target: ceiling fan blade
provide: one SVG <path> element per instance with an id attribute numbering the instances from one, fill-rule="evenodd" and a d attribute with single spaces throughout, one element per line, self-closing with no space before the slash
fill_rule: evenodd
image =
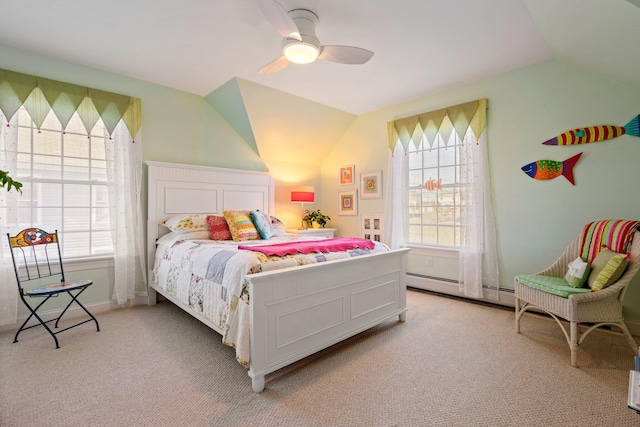
<path id="1" fill-rule="evenodd" d="M 273 73 L 279 71 L 283 69 L 288 65 L 289 65 L 289 61 L 283 56 L 282 56 L 277 59 L 273 61 L 261 68 L 258 72 L 260 74 L 265 75 Z"/>
<path id="2" fill-rule="evenodd" d="M 328 45 L 326 46 L 322 46 L 320 54 L 318 58 L 324 60 L 346 64 L 363 64 L 370 60 L 374 53 L 366 49 L 350 46 Z"/>
<path id="3" fill-rule="evenodd" d="M 298 27 L 282 6 L 274 0 L 259 0 L 259 5 L 263 14 L 274 28 L 284 37 L 295 39 L 301 41 L 302 39 Z"/>

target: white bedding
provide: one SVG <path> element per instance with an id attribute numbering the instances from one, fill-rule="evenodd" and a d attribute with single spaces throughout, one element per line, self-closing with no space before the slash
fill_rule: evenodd
<path id="1" fill-rule="evenodd" d="M 222 343 L 236 348 L 236 359 L 245 366 L 249 366 L 250 356 L 250 316 L 247 274 L 255 273 L 374 253 L 388 251 L 386 246 L 376 241 L 373 250 L 356 249 L 343 252 L 300 254 L 285 257 L 269 256 L 260 253 L 238 249 L 238 245 L 263 245 L 295 241 L 310 240 L 308 236 L 286 234 L 269 239 L 238 242 L 228 241 L 214 241 L 206 239 L 206 235 L 195 232 L 181 234 L 171 233 L 158 239 L 153 274 L 153 278 L 158 287 L 190 307 L 216 325 L 223 332 Z"/>

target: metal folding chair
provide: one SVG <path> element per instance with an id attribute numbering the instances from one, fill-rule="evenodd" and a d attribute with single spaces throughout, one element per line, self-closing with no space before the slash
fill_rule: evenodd
<path id="1" fill-rule="evenodd" d="M 44 327 L 53 338 L 58 349 L 59 345 L 56 335 L 62 332 L 91 321 L 95 322 L 97 331 L 100 331 L 97 319 L 81 304 L 77 297 L 94 283 L 90 280 L 79 280 L 66 282 L 65 278 L 57 229 L 53 234 L 38 228 L 26 228 L 13 237 L 7 232 L 20 297 L 30 313 L 15 335 L 13 343 L 18 342 L 18 336 L 24 330 L 40 326 Z M 57 297 L 65 292 L 71 299 L 59 316 L 45 322 L 37 312 L 51 297 Z M 74 302 L 85 311 L 90 318 L 54 332 L 47 324 L 55 321 L 54 329 L 57 329 L 60 320 Z M 44 298 L 34 308 L 28 303 L 26 297 L 33 298 Z M 35 282 L 38 287 L 31 289 L 24 289 L 23 284 L 31 281 Z M 33 316 L 40 323 L 25 327 Z M 58 278 L 56 282 L 48 282 L 48 278 Z"/>

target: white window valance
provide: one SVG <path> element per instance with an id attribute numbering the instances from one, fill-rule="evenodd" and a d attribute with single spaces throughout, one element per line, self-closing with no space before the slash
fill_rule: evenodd
<path id="1" fill-rule="evenodd" d="M 477 100 L 453 106 L 408 117 L 398 119 L 388 123 L 389 145 L 392 154 L 399 140 L 406 152 L 411 141 L 415 148 L 419 148 L 422 142 L 426 140 L 431 147 L 439 133 L 442 137 L 443 141 L 447 142 L 451 134 L 454 130 L 462 140 L 470 127 L 477 140 L 486 127 L 486 120 L 487 98 Z"/>
<path id="2" fill-rule="evenodd" d="M 48 113 L 52 110 L 65 130 L 73 114 L 77 112 L 88 134 L 89 134 L 100 117 L 107 128 L 109 135 L 112 135 L 118 123 L 123 120 L 132 137 L 136 136 L 141 124 L 141 100 L 137 98 L 77 85 L 30 75 L 7 70 L 0 69 L 0 110 L 9 122 L 19 107 L 24 106 L 39 130 Z"/>

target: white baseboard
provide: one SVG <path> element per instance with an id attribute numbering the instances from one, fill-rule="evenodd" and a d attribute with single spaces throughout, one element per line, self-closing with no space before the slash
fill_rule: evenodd
<path id="1" fill-rule="evenodd" d="M 485 297 L 481 299 L 469 298 L 460 292 L 458 284 L 426 277 L 411 275 L 407 275 L 406 280 L 407 286 L 411 287 L 454 296 L 464 298 L 510 307 L 515 307 L 515 300 L 513 290 L 509 289 L 501 289 L 498 294 L 495 289 L 484 288 L 484 293 Z M 626 319 L 625 323 L 631 334 L 635 336 L 640 336 L 640 320 L 632 319 Z"/>
<path id="2" fill-rule="evenodd" d="M 102 301 L 83 305 L 94 315 L 117 309 L 121 307 L 114 301 Z M 0 326 L 0 332 L 13 331 L 17 331 L 22 322 L 28 317 L 28 313 L 18 316 L 16 323 L 4 325 Z M 71 319 L 75 317 L 86 316 L 86 314 L 80 307 L 73 305 L 64 315 L 63 320 L 67 319 Z M 45 321 L 53 319 L 60 315 L 62 308 L 53 310 L 38 312 L 38 315 Z M 147 305 L 148 301 L 148 296 L 140 296 L 128 301 L 126 307 L 142 305 Z M 37 324 L 37 319 L 32 318 L 27 325 Z"/>
<path id="3" fill-rule="evenodd" d="M 486 288 L 483 290 L 484 298 L 471 298 L 464 295 L 459 289 L 459 284 L 422 276 L 406 275 L 406 283 L 409 287 L 431 291 L 463 298 L 471 299 L 504 306 L 513 307 L 515 304 L 513 291 L 502 289 L 498 292 L 496 289 Z"/>
<path id="4" fill-rule="evenodd" d="M 636 319 L 628 320 L 625 319 L 625 323 L 631 334 L 635 336 L 640 336 L 640 320 L 634 320 Z"/>

